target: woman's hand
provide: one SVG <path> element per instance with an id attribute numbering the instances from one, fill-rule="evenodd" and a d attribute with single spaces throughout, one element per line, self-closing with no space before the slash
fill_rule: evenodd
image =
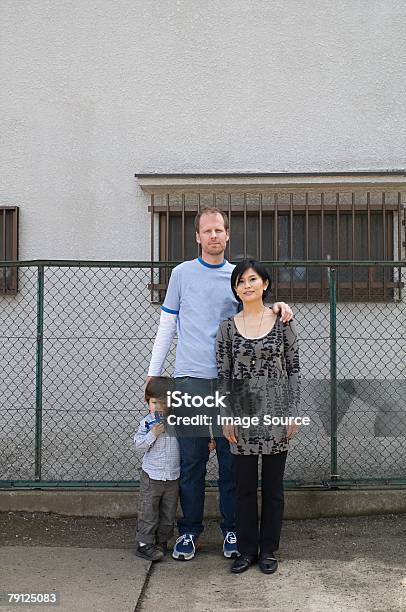
<path id="1" fill-rule="evenodd" d="M 287 436 L 288 440 L 291 440 L 298 432 L 300 428 L 300 426 L 294 423 L 292 423 L 287 426 Z"/>
<path id="2" fill-rule="evenodd" d="M 208 441 L 208 446 L 209 452 L 210 452 L 216 449 L 216 443 L 214 439 L 210 439 L 209 443 Z"/>
<path id="3" fill-rule="evenodd" d="M 275 302 L 272 307 L 272 311 L 276 314 L 279 315 L 280 313 L 283 323 L 287 322 L 293 319 L 293 312 L 289 305 L 284 302 Z"/>
<path id="4" fill-rule="evenodd" d="M 223 425 L 223 434 L 226 439 L 231 443 L 237 443 L 236 434 L 235 428 L 234 425 Z"/>

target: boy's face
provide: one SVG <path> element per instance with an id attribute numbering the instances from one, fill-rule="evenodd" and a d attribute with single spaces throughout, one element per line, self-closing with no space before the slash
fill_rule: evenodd
<path id="1" fill-rule="evenodd" d="M 149 402 L 149 409 L 151 413 L 158 412 L 162 412 L 166 413 L 167 409 L 166 400 L 161 398 L 150 398 L 148 404 Z"/>

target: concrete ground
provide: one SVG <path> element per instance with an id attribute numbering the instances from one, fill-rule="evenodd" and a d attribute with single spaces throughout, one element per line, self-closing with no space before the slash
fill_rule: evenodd
<path id="1" fill-rule="evenodd" d="M 131 612 L 135 611 L 158 612 L 166 610 L 208 612 L 221 611 L 257 612 L 268 610 L 275 612 L 404 612 L 406 608 L 406 514 L 392 515 L 285 521 L 279 557 L 280 563 L 278 573 L 265 577 L 256 566 L 240 577 L 229 573 L 230 562 L 221 556 L 221 540 L 216 522 L 209 521 L 202 539 L 202 547 L 195 559 L 189 562 L 176 562 L 170 558 L 152 565 L 134 556 L 132 543 L 136 519 L 111 519 L 68 517 L 38 513 L 34 514 L 6 512 L 0 514 L 0 591 L 35 592 L 60 591 L 60 605 L 55 609 L 65 612 Z M 45 607 L 23 605 L 24 610 L 41 610 Z M 12 611 L 18 607 L 5 604 L 0 609 Z"/>

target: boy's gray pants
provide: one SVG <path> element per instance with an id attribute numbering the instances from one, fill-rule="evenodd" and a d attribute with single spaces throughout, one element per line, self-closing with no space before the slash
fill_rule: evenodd
<path id="1" fill-rule="evenodd" d="M 142 542 L 146 544 L 155 543 L 165 543 L 173 536 L 174 528 L 174 522 L 176 514 L 179 491 L 179 479 L 163 481 L 151 479 L 147 473 L 141 469 L 140 474 L 139 502 L 138 506 L 136 542 Z"/>

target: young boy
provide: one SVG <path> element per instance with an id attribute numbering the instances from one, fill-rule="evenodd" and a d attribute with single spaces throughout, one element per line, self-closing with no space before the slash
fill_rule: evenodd
<path id="1" fill-rule="evenodd" d="M 165 417 L 168 413 L 167 402 L 167 392 L 173 390 L 172 379 L 164 377 L 154 377 L 148 382 L 145 392 L 145 398 L 149 405 L 150 414 L 143 418 L 134 437 L 134 442 L 137 448 L 145 449 L 140 478 L 138 520 L 136 538 L 136 555 L 150 561 L 160 561 L 166 553 L 168 540 L 172 537 L 177 506 L 179 487 L 180 463 L 179 445 L 173 430 L 169 435 L 165 421 Z"/>
<path id="2" fill-rule="evenodd" d="M 154 377 L 149 380 L 145 390 L 145 398 L 149 405 L 149 414 L 141 420 L 138 430 L 134 437 L 134 442 L 137 448 L 145 449 L 140 478 L 139 501 L 136 541 L 136 555 L 151 561 L 161 560 L 167 551 L 167 543 L 173 534 L 173 527 L 176 513 L 179 490 L 180 460 L 179 447 L 174 428 L 167 432 L 170 428 L 165 425 L 165 418 L 169 412 L 167 404 L 167 392 L 174 390 L 173 380 L 166 377 Z M 208 444 L 209 451 L 215 450 L 216 446 L 215 442 L 212 438 Z"/>

